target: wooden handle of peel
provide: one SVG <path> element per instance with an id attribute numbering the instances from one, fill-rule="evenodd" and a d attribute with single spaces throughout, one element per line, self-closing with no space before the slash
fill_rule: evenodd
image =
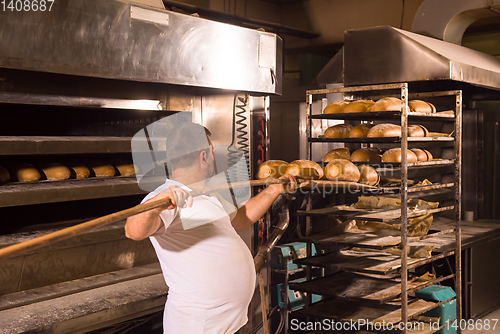
<path id="1" fill-rule="evenodd" d="M 120 221 L 134 215 L 166 205 L 171 203 L 169 199 L 163 199 L 142 204 L 108 215 L 98 218 L 73 226 L 30 240 L 6 247 L 0 249 L 0 260 L 23 254 L 28 252 L 83 233 L 88 231 Z M 235 183 L 231 184 L 230 188 L 236 188 L 252 186 L 260 186 L 274 184 L 287 184 L 288 180 L 269 179 L 267 180 L 253 180 Z M 195 196 L 205 194 L 221 190 L 227 189 L 229 185 L 225 184 L 224 185 L 209 187 L 199 191 L 193 191 L 190 195 Z"/>

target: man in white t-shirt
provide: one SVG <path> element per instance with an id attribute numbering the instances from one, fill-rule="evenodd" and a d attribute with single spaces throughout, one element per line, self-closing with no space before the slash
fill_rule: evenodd
<path id="1" fill-rule="evenodd" d="M 169 291 L 164 313 L 164 332 L 176 334 L 233 334 L 247 322 L 247 310 L 253 294 L 255 283 L 255 270 L 252 256 L 248 248 L 237 232 L 245 229 L 257 221 L 269 208 L 280 193 L 294 190 L 296 186 L 295 180 L 288 175 L 289 185 L 270 185 L 238 209 L 219 197 L 205 196 L 190 197 L 188 191 L 203 189 L 206 181 L 214 174 L 215 162 L 208 129 L 192 123 L 182 123 L 167 135 L 167 157 L 174 157 L 168 162 L 170 179 L 148 195 L 143 202 L 167 198 L 171 199 L 172 205 L 147 211 L 127 219 L 125 231 L 127 237 L 138 241 L 149 237 L 156 251 Z"/>

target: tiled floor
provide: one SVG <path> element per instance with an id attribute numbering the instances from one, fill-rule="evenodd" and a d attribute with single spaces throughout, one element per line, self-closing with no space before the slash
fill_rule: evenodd
<path id="1" fill-rule="evenodd" d="M 500 332 L 500 308 L 496 310 L 487 315 L 482 318 L 481 319 L 483 324 L 486 319 L 490 320 L 491 327 L 495 324 L 495 322 L 493 319 L 499 320 L 497 321 L 495 329 L 491 328 L 487 330 L 483 329 L 479 329 L 465 330 L 461 332 L 464 334 L 499 334 Z"/>

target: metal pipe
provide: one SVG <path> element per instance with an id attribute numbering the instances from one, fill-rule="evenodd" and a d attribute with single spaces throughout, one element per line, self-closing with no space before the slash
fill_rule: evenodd
<path id="1" fill-rule="evenodd" d="M 406 334 L 406 324 L 408 321 L 408 301 L 407 282 L 408 278 L 407 249 L 407 228 L 408 204 L 407 200 L 408 194 L 408 177 L 407 173 L 408 169 L 407 151 L 408 147 L 408 87 L 406 83 L 401 89 L 401 172 L 401 318 L 404 325 L 402 333 Z"/>
<path id="2" fill-rule="evenodd" d="M 261 248 L 254 258 L 254 262 L 255 268 L 257 273 L 259 273 L 267 259 L 267 255 L 269 251 L 273 248 L 280 239 L 287 228 L 289 224 L 290 219 L 289 212 L 288 208 L 286 206 L 285 212 L 281 213 L 280 216 L 279 221 L 277 225 L 272 232 L 267 241 Z"/>

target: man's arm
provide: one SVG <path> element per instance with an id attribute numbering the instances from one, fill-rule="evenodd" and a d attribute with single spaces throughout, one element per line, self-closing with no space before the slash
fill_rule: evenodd
<path id="1" fill-rule="evenodd" d="M 270 185 L 258 194 L 250 199 L 240 208 L 238 210 L 237 214 L 231 223 L 234 228 L 237 232 L 244 230 L 256 222 L 261 217 L 265 214 L 282 191 L 283 192 L 292 192 L 296 187 L 296 182 L 292 176 L 287 175 L 280 178 L 288 178 L 290 183 L 288 185 L 280 184 L 276 184 Z"/>
<path id="2" fill-rule="evenodd" d="M 157 208 L 129 217 L 126 222 L 125 229 L 125 233 L 126 237 L 135 240 L 142 240 L 156 233 L 163 225 L 162 219 L 160 217 L 160 213 L 164 210 L 171 210 L 176 208 L 178 203 L 184 203 L 183 208 L 187 205 L 191 207 L 192 205 L 192 198 L 189 193 L 182 189 L 174 186 L 161 193 L 145 202 L 145 203 L 162 199 L 167 198 L 171 200 L 171 204 L 170 205 Z"/>

